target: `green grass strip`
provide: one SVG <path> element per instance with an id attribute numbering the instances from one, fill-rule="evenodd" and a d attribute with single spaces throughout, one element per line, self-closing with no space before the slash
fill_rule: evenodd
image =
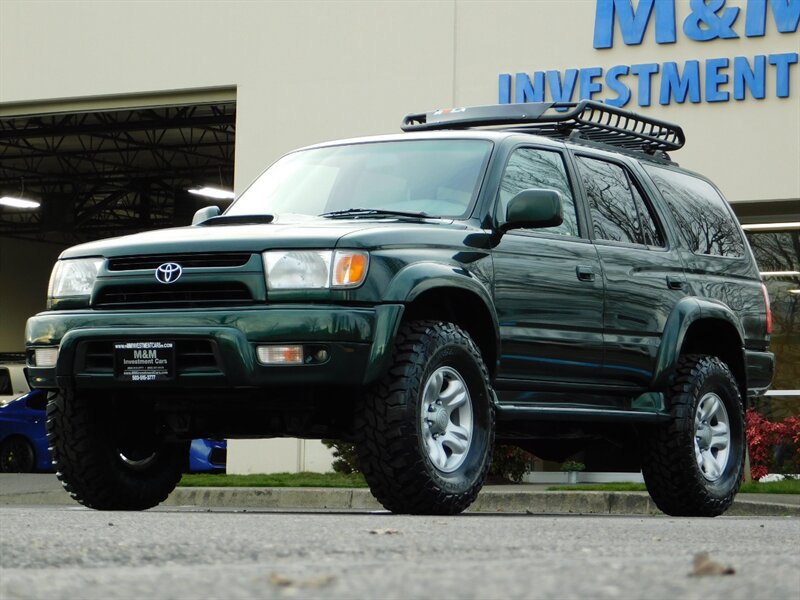
<path id="1" fill-rule="evenodd" d="M 740 493 L 796 494 L 800 494 L 800 480 L 789 479 L 781 481 L 763 483 L 755 482 L 743 483 L 740 489 Z M 621 491 L 623 492 L 646 491 L 645 485 L 641 483 L 621 482 L 616 483 L 590 484 L 563 485 L 548 487 L 547 491 Z"/>
<path id="2" fill-rule="evenodd" d="M 218 474 L 184 474 L 178 486 L 189 487 L 294 487 L 361 488 L 368 487 L 361 474 L 322 473 L 296 473 L 256 474 L 250 475 Z"/>

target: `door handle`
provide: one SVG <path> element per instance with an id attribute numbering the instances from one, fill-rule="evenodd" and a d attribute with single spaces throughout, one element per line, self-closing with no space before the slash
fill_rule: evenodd
<path id="1" fill-rule="evenodd" d="M 582 281 L 590 282 L 595 280 L 595 274 L 593 266 L 584 266 L 580 265 L 576 267 L 577 278 Z"/>
<path id="2" fill-rule="evenodd" d="M 666 276 L 667 288 L 674 290 L 683 290 L 686 285 L 686 281 L 682 278 L 668 275 Z"/>

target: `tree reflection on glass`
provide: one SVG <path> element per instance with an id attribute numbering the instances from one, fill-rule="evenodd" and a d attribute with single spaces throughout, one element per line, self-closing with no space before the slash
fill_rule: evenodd
<path id="1" fill-rule="evenodd" d="M 731 214 L 724 200 L 712 185 L 705 181 L 696 177 L 651 165 L 644 165 L 669 206 L 682 234 L 694 253 L 725 256 L 742 256 L 744 249 L 743 242 L 736 223 Z"/>
<path id="2" fill-rule="evenodd" d="M 626 173 L 620 166 L 603 161 L 578 156 L 579 169 L 590 206 L 595 236 L 600 239 L 637 244 L 645 244 L 645 238 L 640 224 L 640 220 L 630 182 Z"/>
<path id="3" fill-rule="evenodd" d="M 561 225 L 554 227 L 537 229 L 536 231 L 572 236 L 579 236 L 574 199 L 562 158 L 557 152 L 528 148 L 522 148 L 515 151 L 509 160 L 500 185 L 497 216 L 503 221 L 508 202 L 520 191 L 528 189 L 542 189 L 555 190 L 561 193 L 563 205 L 563 221 Z"/>
<path id="4" fill-rule="evenodd" d="M 800 273 L 800 230 L 766 232 L 768 231 L 748 232 L 748 239 L 761 271 L 769 273 L 786 273 L 782 275 L 764 275 L 763 279 L 768 289 L 773 315 L 773 334 L 771 340 L 771 350 L 776 354 L 776 368 L 773 389 L 782 390 L 800 390 L 800 313 L 800 276 L 792 273 Z M 800 406 L 796 400 L 775 398 L 769 417 L 777 418 L 800 413 Z"/>

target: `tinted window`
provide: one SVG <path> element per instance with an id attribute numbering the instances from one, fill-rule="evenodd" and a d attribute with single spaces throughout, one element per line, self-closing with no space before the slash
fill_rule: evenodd
<path id="1" fill-rule="evenodd" d="M 636 186 L 632 184 L 631 189 L 641 222 L 642 230 L 646 244 L 650 246 L 664 246 L 663 239 L 654 218 L 652 210 L 644 199 Z"/>
<path id="2" fill-rule="evenodd" d="M 534 231 L 552 233 L 571 236 L 579 236 L 574 198 L 562 156 L 556 152 L 530 148 L 520 148 L 513 152 L 507 165 L 500 185 L 498 207 L 498 218 L 503 220 L 508 202 L 519 192 L 526 189 L 542 189 L 555 190 L 561 193 L 563 205 L 563 222 L 560 226 L 538 229 Z"/>
<path id="3" fill-rule="evenodd" d="M 685 239 L 694 253 L 724 256 L 742 256 L 744 252 L 743 242 L 739 229 L 726 202 L 712 185 L 702 179 L 686 174 L 646 164 L 646 168 L 667 203 Z"/>
<path id="4" fill-rule="evenodd" d="M 662 238 L 644 199 L 625 168 L 605 161 L 583 157 L 577 157 L 580 172 L 591 210 L 594 234 L 597 239 L 643 245 L 662 245 Z"/>

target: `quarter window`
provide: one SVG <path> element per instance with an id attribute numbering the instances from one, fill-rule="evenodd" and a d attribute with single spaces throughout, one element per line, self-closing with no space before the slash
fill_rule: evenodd
<path id="1" fill-rule="evenodd" d="M 697 177 L 652 165 L 645 165 L 645 169 L 651 177 L 664 198 L 692 252 L 698 254 L 739 257 L 744 255 L 744 247 L 740 231 L 725 200 L 711 184 Z"/>
<path id="2" fill-rule="evenodd" d="M 497 217 L 501 220 L 505 218 L 507 203 L 519 192 L 528 189 L 546 189 L 560 192 L 562 199 L 563 221 L 561 225 L 553 227 L 536 229 L 535 231 L 570 236 L 578 236 L 579 232 L 574 198 L 562 156 L 556 152 L 530 148 L 520 148 L 513 152 L 506 167 L 500 186 Z"/>
<path id="3" fill-rule="evenodd" d="M 663 246 L 663 239 L 647 204 L 626 169 L 619 165 L 604 161 L 580 156 L 576 158 L 590 208 L 595 238 L 617 242 L 653 246 Z"/>

